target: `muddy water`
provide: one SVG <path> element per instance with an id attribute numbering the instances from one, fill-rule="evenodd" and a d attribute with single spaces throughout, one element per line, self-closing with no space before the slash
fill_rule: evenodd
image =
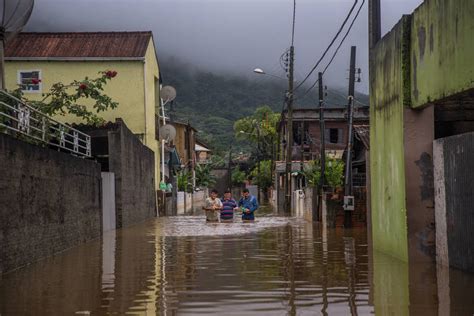
<path id="1" fill-rule="evenodd" d="M 104 315 L 108 314 L 155 315 L 367 315 L 414 315 L 413 306 L 419 306 L 416 314 L 437 315 L 440 305 L 436 296 L 434 303 L 416 299 L 416 292 L 422 296 L 438 282 L 428 276 L 413 288 L 408 282 L 409 267 L 393 258 L 370 252 L 365 229 L 323 231 L 318 227 L 300 220 L 275 217 L 260 217 L 256 223 L 206 224 L 202 216 L 155 219 L 131 228 L 108 233 L 100 240 L 94 241 L 3 276 L 0 282 L 0 315 Z M 448 279 L 448 289 L 444 288 L 441 296 L 445 309 L 453 315 L 473 315 L 472 276 L 462 274 Z M 452 280 L 463 280 L 464 288 L 460 290 Z"/>

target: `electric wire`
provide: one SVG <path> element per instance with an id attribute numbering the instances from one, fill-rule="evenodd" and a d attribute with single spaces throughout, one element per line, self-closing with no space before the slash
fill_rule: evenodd
<path id="1" fill-rule="evenodd" d="M 324 74 L 327 70 L 334 60 L 339 51 L 339 50 L 349 34 L 363 7 L 365 3 L 365 0 L 363 0 L 362 3 L 353 19 L 349 27 L 341 41 L 332 56 L 330 60 L 324 69 L 322 73 Z M 319 81 L 319 79 L 317 79 L 305 92 L 302 96 L 298 97 L 300 100 L 307 96 L 310 91 L 314 88 Z"/>
<path id="2" fill-rule="evenodd" d="M 304 79 L 304 80 L 299 83 L 294 90 L 295 91 L 305 83 L 312 74 L 315 71 L 326 55 L 343 30 L 346 24 L 353 12 L 359 0 L 355 0 L 354 3 L 336 34 L 331 41 L 329 45 L 326 49 L 323 54 L 308 74 Z"/>

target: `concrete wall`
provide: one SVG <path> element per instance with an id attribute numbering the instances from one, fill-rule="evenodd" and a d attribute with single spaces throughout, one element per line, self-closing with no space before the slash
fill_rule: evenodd
<path id="1" fill-rule="evenodd" d="M 440 264 L 447 265 L 466 271 L 474 272 L 474 236 L 472 232 L 474 225 L 474 214 L 472 210 L 472 198 L 474 190 L 474 180 L 469 172 L 474 168 L 474 133 L 469 133 L 437 140 L 434 142 L 435 154 L 435 176 L 436 190 L 438 194 L 436 201 L 436 224 L 438 228 L 437 235 L 437 251 Z"/>
<path id="2" fill-rule="evenodd" d="M 140 142 L 131 132 L 121 120 L 117 120 L 116 128 L 108 133 L 109 159 L 109 171 L 115 173 L 116 209 L 117 218 L 116 220 L 117 228 L 126 227 L 152 217 L 156 217 L 156 209 L 155 172 L 155 160 L 154 153 Z"/>
<path id="3" fill-rule="evenodd" d="M 474 53 L 474 42 L 471 37 L 474 27 L 474 2 L 470 0 L 427 0 L 414 12 L 411 24 L 411 39 L 410 43 L 411 51 L 409 57 L 411 61 L 411 106 L 415 108 L 422 107 L 431 102 L 469 89 L 474 87 L 474 78 L 472 60 Z"/>
<path id="4" fill-rule="evenodd" d="M 100 167 L 97 163 L 16 140 L 4 134 L 0 134 L 0 269 L 0 273 L 9 271 L 100 236 L 101 232 Z"/>
<path id="5" fill-rule="evenodd" d="M 115 177 L 114 173 L 108 172 L 101 172 L 102 183 L 101 189 L 102 195 L 102 231 L 105 232 L 117 229 L 116 228 L 116 220 L 115 189 Z"/>
<path id="6" fill-rule="evenodd" d="M 432 151 L 431 144 L 434 137 L 434 124 L 433 103 L 450 96 L 474 88 L 474 74 L 471 60 L 474 53 L 474 42 L 472 38 L 474 2 L 470 0 L 431 0 L 423 3 L 412 15 L 406 16 L 376 45 L 370 57 L 371 131 L 371 174 L 372 190 L 371 194 L 372 228 L 375 248 L 407 261 L 408 255 L 415 260 L 428 261 L 434 258 L 434 228 Z"/>
<path id="7" fill-rule="evenodd" d="M 403 99 L 403 88 L 406 81 L 406 76 L 402 76 L 402 42 L 407 40 L 405 35 L 410 21 L 409 17 L 404 17 L 377 45 L 371 56 L 370 63 L 370 100 L 371 104 L 370 141 L 371 199 L 372 221 L 372 232 L 375 249 L 388 253 L 404 261 L 408 260 L 406 209 L 403 119 L 404 108 Z"/>
<path id="8" fill-rule="evenodd" d="M 423 109 L 414 109 L 406 108 L 404 111 L 404 151 L 406 183 L 407 215 L 409 255 L 411 261 L 433 261 L 435 257 L 435 228 L 433 174 L 433 159 L 434 121 L 434 107 L 430 106 Z"/>

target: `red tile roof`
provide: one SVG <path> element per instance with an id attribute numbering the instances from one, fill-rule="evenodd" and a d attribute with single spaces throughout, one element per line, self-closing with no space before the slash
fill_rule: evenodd
<path id="1" fill-rule="evenodd" d="M 7 42 L 5 54 L 7 58 L 91 58 L 135 58 L 144 57 L 152 35 L 150 31 L 144 32 L 83 32 L 61 33 L 21 33 Z"/>

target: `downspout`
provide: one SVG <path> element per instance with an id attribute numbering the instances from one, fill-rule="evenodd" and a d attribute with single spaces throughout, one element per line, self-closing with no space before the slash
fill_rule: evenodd
<path id="1" fill-rule="evenodd" d="M 144 134 L 143 143 L 146 145 L 148 145 L 147 140 L 147 81 L 146 63 L 146 59 L 144 59 L 143 62 L 143 66 L 144 72 L 143 70 L 144 78 L 144 120 Z"/>

